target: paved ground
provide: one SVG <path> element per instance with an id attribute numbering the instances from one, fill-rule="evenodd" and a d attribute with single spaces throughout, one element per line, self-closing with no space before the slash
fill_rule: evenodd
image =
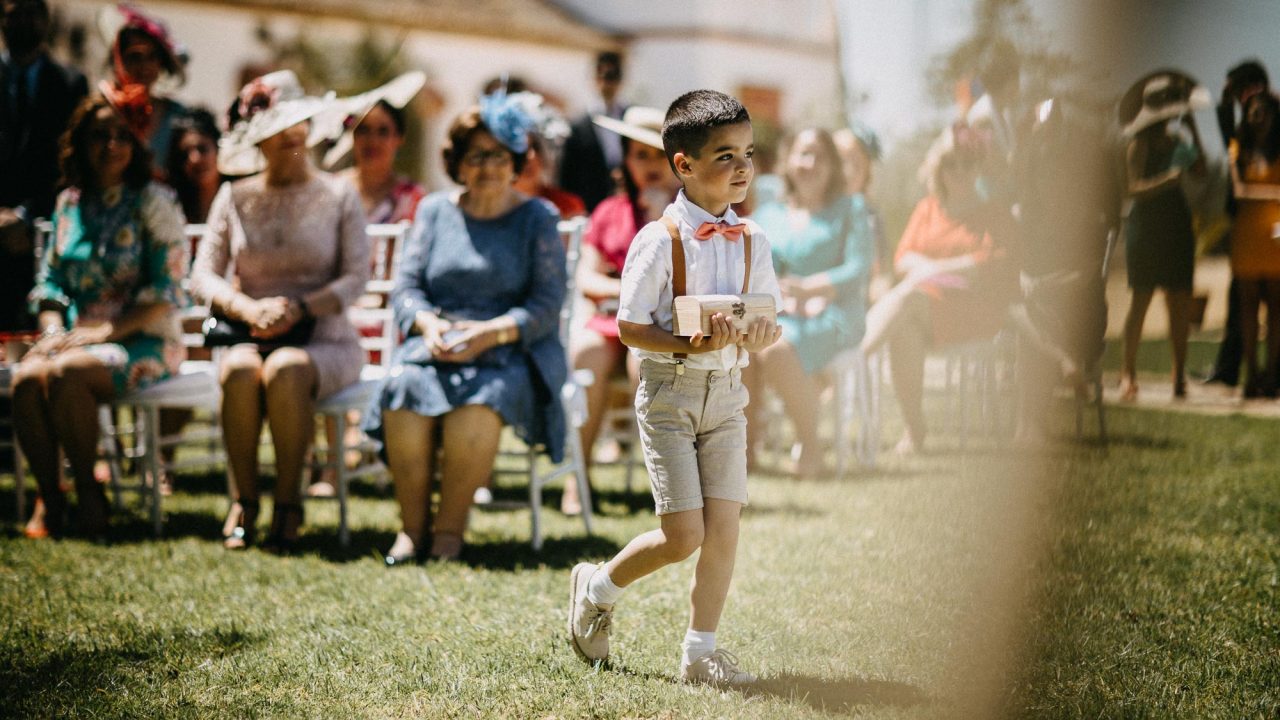
<path id="1" fill-rule="evenodd" d="M 1251 416 L 1280 418 L 1280 400 L 1242 400 L 1238 388 L 1229 388 L 1219 385 L 1203 385 L 1193 380 L 1189 385 L 1187 399 L 1173 400 L 1171 379 L 1154 375 L 1140 377 L 1140 393 L 1134 406 L 1153 409 L 1214 415 L 1242 414 Z M 1208 297 L 1204 320 L 1198 328 L 1193 328 L 1193 339 L 1204 339 L 1216 342 L 1220 338 L 1226 315 L 1230 272 L 1227 258 L 1214 256 L 1199 260 L 1196 267 L 1195 294 Z M 1110 275 L 1107 286 L 1108 318 L 1107 338 L 1119 343 L 1131 296 L 1124 269 L 1118 266 Z M 1167 317 L 1161 296 L 1157 295 L 1148 313 L 1143 334 L 1145 339 L 1167 338 Z M 1108 403 L 1120 404 L 1117 374 L 1109 373 L 1106 379 L 1105 393 Z"/>

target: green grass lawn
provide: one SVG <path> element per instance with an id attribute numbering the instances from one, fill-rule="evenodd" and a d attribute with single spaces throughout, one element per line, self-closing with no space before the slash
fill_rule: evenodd
<path id="1" fill-rule="evenodd" d="M 1280 710 L 1280 496 L 1273 472 L 1280 460 L 1277 426 L 1267 421 L 1113 410 L 1111 448 L 1067 442 L 1041 455 L 1018 454 L 990 441 L 971 441 L 964 453 L 944 432 L 926 457 L 886 461 L 876 472 L 802 484 L 777 474 L 753 476 L 734 585 L 718 638 L 766 680 L 748 693 L 675 684 L 693 562 L 668 568 L 634 585 L 617 608 L 612 665 L 588 668 L 568 648 L 565 628 L 568 570 L 580 559 L 604 559 L 635 534 L 655 526 L 647 491 L 625 495 L 619 470 L 602 471 L 597 534 L 583 538 L 580 524 L 551 510 L 559 496 L 548 494 L 548 543 L 540 555 L 529 550 L 527 510 L 476 513 L 465 563 L 385 570 L 376 555 L 390 544 L 397 524 L 394 502 L 367 486 L 352 502 L 354 538 L 349 551 L 336 546 L 336 505 L 310 505 L 299 557 L 225 553 L 216 539 L 225 505 L 222 476 L 183 476 L 168 509 L 167 538 L 153 541 L 141 513 L 118 519 L 119 539 L 104 547 L 77 540 L 27 542 L 10 525 L 0 551 L 0 716 L 694 718 L 931 717 L 963 709 L 974 690 L 993 689 L 998 709 L 1017 717 L 1276 717 Z M 0 477 L 0 513 L 13 517 L 12 477 Z M 498 494 L 518 498 L 523 490 L 513 483 Z"/>

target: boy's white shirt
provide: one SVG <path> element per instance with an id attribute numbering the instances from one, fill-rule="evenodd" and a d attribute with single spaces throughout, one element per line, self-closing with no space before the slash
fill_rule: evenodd
<path id="1" fill-rule="evenodd" d="M 676 222 L 683 243 L 686 265 L 686 294 L 738 294 L 742 291 L 745 234 L 741 240 L 731 241 L 718 234 L 706 241 L 695 240 L 692 233 L 704 222 L 746 223 L 751 233 L 752 267 L 749 292 L 772 294 L 776 310 L 781 310 L 782 300 L 772 260 L 770 245 L 761 226 L 748 219 L 740 219 L 731 208 L 718 218 L 688 200 L 682 189 L 663 214 Z M 672 330 L 672 266 L 670 233 L 661 222 L 652 222 L 640 229 L 630 246 L 622 273 L 618 320 L 639 324 L 653 324 L 667 331 Z M 731 344 L 718 352 L 690 353 L 684 362 L 688 368 L 725 371 L 749 365 L 749 353 Z M 673 354 L 630 348 L 637 357 L 665 363 L 676 363 Z"/>

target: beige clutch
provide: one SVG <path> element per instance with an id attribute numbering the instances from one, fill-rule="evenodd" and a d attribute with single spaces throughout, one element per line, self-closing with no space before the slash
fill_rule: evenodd
<path id="1" fill-rule="evenodd" d="M 739 331 L 745 332 L 754 320 L 764 317 L 776 322 L 776 310 L 773 296 L 767 293 L 750 293 L 738 295 L 685 295 L 676 298 L 673 304 L 673 318 L 674 334 L 678 336 L 691 336 L 700 331 L 708 336 L 711 332 L 710 318 L 717 313 L 723 313 Z"/>

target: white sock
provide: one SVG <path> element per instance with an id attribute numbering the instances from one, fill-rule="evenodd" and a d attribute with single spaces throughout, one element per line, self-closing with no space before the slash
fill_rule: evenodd
<path id="1" fill-rule="evenodd" d="M 688 664 L 701 657 L 715 651 L 716 647 L 715 632 L 701 632 L 690 629 L 686 631 L 682 646 L 682 659 L 684 664 Z"/>
<path id="2" fill-rule="evenodd" d="M 601 605 L 610 606 L 614 605 L 624 592 L 624 588 L 616 587 L 602 566 L 592 576 L 587 588 L 587 599 L 597 606 Z"/>

